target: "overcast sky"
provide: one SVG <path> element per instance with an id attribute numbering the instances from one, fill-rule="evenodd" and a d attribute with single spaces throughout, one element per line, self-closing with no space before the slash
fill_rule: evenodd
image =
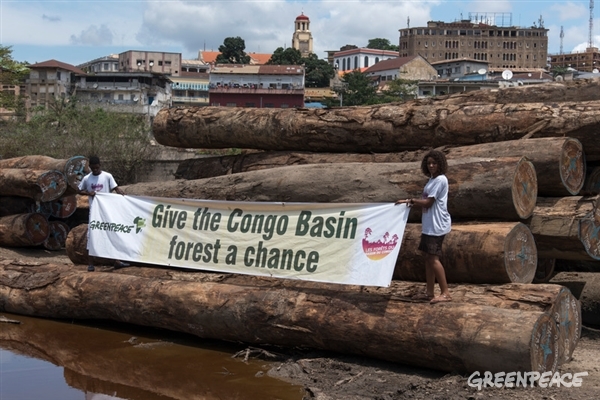
<path id="1" fill-rule="evenodd" d="M 467 18 L 471 13 L 512 13 L 512 21 L 508 14 L 506 20 L 516 26 L 530 27 L 542 17 L 544 26 L 549 29 L 549 53 L 558 53 L 560 49 L 560 29 L 564 27 L 563 52 L 586 50 L 589 38 L 590 1 L 502 0 L 474 1 L 452 0 L 448 1 L 348 0 L 287 1 L 281 0 L 79 0 L 0 0 L 0 44 L 13 47 L 13 59 L 33 63 L 53 59 L 76 65 L 113 53 L 118 53 L 128 50 L 143 50 L 181 52 L 184 59 L 196 59 L 200 50 L 217 50 L 225 38 L 240 36 L 246 42 L 246 52 L 271 53 L 278 47 L 290 47 L 295 17 L 303 13 L 310 18 L 315 52 L 320 58 L 326 58 L 326 50 L 336 50 L 349 43 L 363 48 L 371 38 L 385 38 L 398 45 L 398 30 L 406 27 L 409 18 L 411 27 L 424 26 L 431 20 L 449 22 Z M 600 47 L 600 18 L 594 18 L 593 40 L 595 47 Z"/>

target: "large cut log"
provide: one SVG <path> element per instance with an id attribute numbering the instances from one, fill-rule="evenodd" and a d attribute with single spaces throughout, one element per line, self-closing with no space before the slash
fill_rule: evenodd
<path id="1" fill-rule="evenodd" d="M 57 170 L 63 173 L 71 192 L 78 190 L 78 185 L 86 174 L 90 172 L 88 158 L 83 156 L 75 156 L 68 159 L 55 159 L 51 157 L 38 155 L 18 157 L 0 160 L 0 168 L 34 169 L 41 170 Z"/>
<path id="2" fill-rule="evenodd" d="M 448 159 L 458 159 L 472 157 L 496 158 L 501 157 L 527 157 L 536 168 L 538 183 L 538 195 L 549 197 L 576 195 L 582 188 L 586 174 L 586 164 L 581 142 L 571 138 L 539 138 L 537 139 L 513 140 L 509 141 L 439 149 L 445 152 Z M 392 153 L 377 153 L 373 154 L 349 153 L 283 152 L 285 151 L 261 152 L 227 156 L 194 158 L 180 161 L 175 177 L 185 179 L 199 179 L 236 173 L 293 165 L 352 162 L 394 163 L 403 162 L 420 162 L 427 150 L 417 150 Z"/>
<path id="3" fill-rule="evenodd" d="M 90 265 L 90 258 L 87 247 L 88 235 L 88 224 L 84 223 L 75 226 L 68 230 L 64 244 L 66 251 L 66 253 L 70 260 L 75 264 L 81 264 Z M 114 265 L 114 260 L 98 257 L 93 257 L 93 264 L 98 265 Z"/>
<path id="4" fill-rule="evenodd" d="M 45 216 L 39 213 L 29 213 L 25 214 L 18 214 L 7 216 L 0 218 L 0 246 L 11 247 L 20 247 L 35 246 L 43 244 L 48 237 L 50 232 L 48 221 Z"/>
<path id="5" fill-rule="evenodd" d="M 582 142 L 588 160 L 600 160 L 600 142 L 596 137 L 600 122 L 600 101 L 502 104 L 490 103 L 443 104 L 416 100 L 407 103 L 327 109 L 273 109 L 263 108 L 205 107 L 162 108 L 153 121 L 153 132 L 157 142 L 164 145 L 185 148 L 245 148 L 249 149 L 327 152 L 391 152 L 416 149 L 426 146 L 461 145 L 496 142 L 533 137 L 574 137 Z"/>
<path id="6" fill-rule="evenodd" d="M 35 200 L 29 197 L 13 196 L 0 196 L 0 217 L 17 214 L 31 213 L 36 211 L 37 207 Z"/>
<path id="7" fill-rule="evenodd" d="M 582 321 L 584 325 L 600 326 L 600 275 L 596 272 L 559 272 L 551 279 L 551 283 L 562 285 L 568 288 L 581 303 L 581 307 Z"/>
<path id="8" fill-rule="evenodd" d="M 570 196 L 559 198 L 538 198 L 536 207 L 530 219 L 526 221 L 535 239 L 538 251 L 538 256 L 542 258 L 549 258 L 579 260 L 585 260 L 600 259 L 600 250 L 597 245 L 598 241 L 598 233 L 595 229 L 596 224 L 592 216 L 599 197 Z"/>
<path id="9" fill-rule="evenodd" d="M 533 312 L 462 303 L 451 303 L 435 306 L 425 303 L 413 303 L 355 290 L 338 291 L 337 285 L 321 290 L 301 286 L 293 287 L 234 285 L 224 283 L 156 280 L 121 274 L 96 273 L 92 274 L 69 268 L 24 267 L 15 265 L 1 265 L 0 270 L 0 308 L 6 312 L 47 317 L 75 319 L 106 319 L 185 332 L 201 337 L 260 344 L 266 343 L 290 346 L 304 346 L 365 356 L 441 370 L 466 372 L 479 371 L 555 371 L 559 364 L 559 331 L 552 316 L 545 312 Z"/>
<path id="10" fill-rule="evenodd" d="M 401 198 L 420 197 L 427 179 L 420 170 L 420 163 L 340 163 L 331 165 L 321 164 L 292 166 L 269 170 L 255 171 L 206 179 L 140 183 L 122 188 L 126 194 L 145 196 L 247 201 L 303 202 L 340 202 L 345 203 L 368 202 L 393 202 Z M 482 218 L 512 221 L 529 217 L 533 211 L 537 196 L 537 180 L 534 166 L 524 158 L 499 158 L 495 159 L 469 159 L 449 160 L 449 170 L 447 174 L 449 185 L 448 209 L 455 220 Z M 411 212 L 411 220 L 420 220 L 420 213 L 416 210 Z"/>
<path id="11" fill-rule="evenodd" d="M 38 201 L 51 201 L 57 199 L 63 195 L 67 187 L 67 183 L 64 174 L 57 170 L 45 170 L 15 169 L 5 168 L 0 170 L 0 196 L 15 196 L 28 197 Z"/>
<path id="12" fill-rule="evenodd" d="M 443 245 L 443 255 L 440 259 L 445 268 L 448 283 L 487 283 L 491 284 L 504 283 L 531 283 L 536 273 L 537 261 L 537 252 L 534 239 L 528 227 L 522 223 L 506 222 L 507 223 L 453 225 L 450 233 L 446 235 Z M 393 277 L 393 279 L 426 282 L 425 267 L 423 254 L 418 249 L 421 233 L 421 224 L 407 224 Z"/>
<path id="13" fill-rule="evenodd" d="M 77 195 L 68 195 L 52 201 L 40 203 L 39 212 L 52 217 L 61 219 L 65 219 L 71 216 L 76 211 L 77 205 Z"/>
<path id="14" fill-rule="evenodd" d="M 67 236 L 70 229 L 68 225 L 64 222 L 60 221 L 49 221 L 49 233 L 48 238 L 44 241 L 43 245 L 46 249 L 54 251 L 60 250 L 64 248 L 65 246 Z"/>

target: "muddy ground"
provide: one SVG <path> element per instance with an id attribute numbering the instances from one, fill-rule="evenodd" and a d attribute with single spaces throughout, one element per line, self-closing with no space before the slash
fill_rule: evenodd
<path id="1" fill-rule="evenodd" d="M 511 399 L 586 400 L 600 398 L 600 329 L 584 326 L 581 339 L 570 362 L 561 367 L 560 374 L 571 374 L 587 372 L 588 376 L 583 376 L 581 387 L 557 387 L 556 383 L 552 387 L 502 388 L 484 388 L 480 390 L 469 386 L 469 376 L 411 367 L 372 359 L 301 349 L 263 348 L 268 352 L 277 353 L 280 359 L 268 374 L 295 384 L 303 385 L 305 389 L 305 399 L 336 400 L 449 399 Z M 0 247 L 0 262 L 19 261 L 26 265 L 38 265 L 43 263 L 72 264 L 64 251 L 50 251 L 40 248 L 8 249 Z M 250 353 L 250 357 L 261 357 L 260 353 Z"/>

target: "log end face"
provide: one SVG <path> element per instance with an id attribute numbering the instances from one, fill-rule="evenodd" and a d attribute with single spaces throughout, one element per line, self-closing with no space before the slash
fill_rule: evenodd
<path id="1" fill-rule="evenodd" d="M 49 237 L 50 231 L 49 223 L 47 219 L 43 214 L 39 213 L 32 213 L 27 216 L 25 224 L 26 232 L 27 236 L 31 243 L 31 245 L 40 245 L 44 243 L 47 239 Z"/>
<path id="2" fill-rule="evenodd" d="M 570 194 L 577 195 L 583 187 L 586 176 L 586 163 L 582 145 L 580 141 L 574 138 L 570 138 L 564 141 L 562 149 L 560 163 L 560 176 L 563 184 Z"/>
<path id="3" fill-rule="evenodd" d="M 90 172 L 89 163 L 89 158 L 82 156 L 74 156 L 66 161 L 65 166 L 64 174 L 66 178 L 68 184 L 72 189 L 78 190 L 79 184 L 85 175 L 86 175 Z"/>
<path id="4" fill-rule="evenodd" d="M 504 252 L 505 258 L 505 266 L 507 275 L 513 283 L 531 283 L 536 274 L 538 258 L 537 249 L 533 235 L 528 227 L 522 223 L 517 223 L 511 231 L 506 235 Z"/>
<path id="5" fill-rule="evenodd" d="M 50 221 L 49 224 L 49 235 L 47 239 L 43 244 L 46 249 L 54 251 L 60 250 L 65 247 L 66 240 L 69 230 L 69 226 L 65 223 L 61 221 Z"/>
<path id="6" fill-rule="evenodd" d="M 55 200 L 61 197 L 65 193 L 67 186 L 67 181 L 64 174 L 57 170 L 50 170 L 40 176 L 37 182 L 38 185 L 41 189 L 42 194 L 41 195 L 40 201 L 46 202 Z"/>
<path id="7" fill-rule="evenodd" d="M 50 216 L 57 218 L 65 219 L 69 217 L 74 214 L 77 208 L 77 195 L 72 195 L 70 196 L 66 196 L 59 199 L 53 201 L 40 203 L 40 212 L 45 215 Z"/>
<path id="8" fill-rule="evenodd" d="M 521 158 L 517 165 L 512 185 L 512 193 L 513 203 L 518 216 L 523 219 L 529 218 L 533 213 L 536 204 L 538 189 L 537 178 L 535 168 L 532 163 L 525 158 Z"/>
<path id="9" fill-rule="evenodd" d="M 559 356 L 558 329 L 553 317 L 547 313 L 542 313 L 533 327 L 530 346 L 531 350 L 531 371 L 537 371 L 541 373 L 549 371 L 553 373 L 556 371 L 559 365 Z"/>
<path id="10" fill-rule="evenodd" d="M 588 218 L 582 219 L 579 223 L 579 238 L 585 249 L 588 255 L 595 260 L 600 260 L 600 224 L 592 214 Z"/>
<path id="11" fill-rule="evenodd" d="M 561 365 L 570 361 L 581 336 L 582 326 L 582 317 L 581 304 L 568 288 L 564 287 L 556 298 L 552 312 L 558 331 L 558 340 L 559 364 Z"/>

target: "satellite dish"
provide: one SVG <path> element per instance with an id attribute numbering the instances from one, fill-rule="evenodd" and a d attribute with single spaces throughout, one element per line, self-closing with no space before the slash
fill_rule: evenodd
<path id="1" fill-rule="evenodd" d="M 96 83 L 94 83 L 93 86 L 94 89 L 98 88 L 98 84 Z"/>
<path id="2" fill-rule="evenodd" d="M 502 78 L 505 80 L 510 80 L 513 76 L 513 75 L 512 71 L 508 70 L 504 70 L 502 73 Z"/>
<path id="3" fill-rule="evenodd" d="M 600 72 L 599 71 L 598 69 L 593 69 L 592 73 L 596 74 Z"/>
<path id="4" fill-rule="evenodd" d="M 133 101 L 136 102 L 139 100 L 137 96 L 135 97 L 134 97 Z"/>
<path id="5" fill-rule="evenodd" d="M 480 69 L 476 72 L 480 75 L 485 75 L 487 73 L 486 69 L 482 68 L 483 69 Z"/>
<path id="6" fill-rule="evenodd" d="M 519 86 L 520 86 L 524 85 L 523 81 L 519 80 L 517 82 L 518 87 Z"/>

